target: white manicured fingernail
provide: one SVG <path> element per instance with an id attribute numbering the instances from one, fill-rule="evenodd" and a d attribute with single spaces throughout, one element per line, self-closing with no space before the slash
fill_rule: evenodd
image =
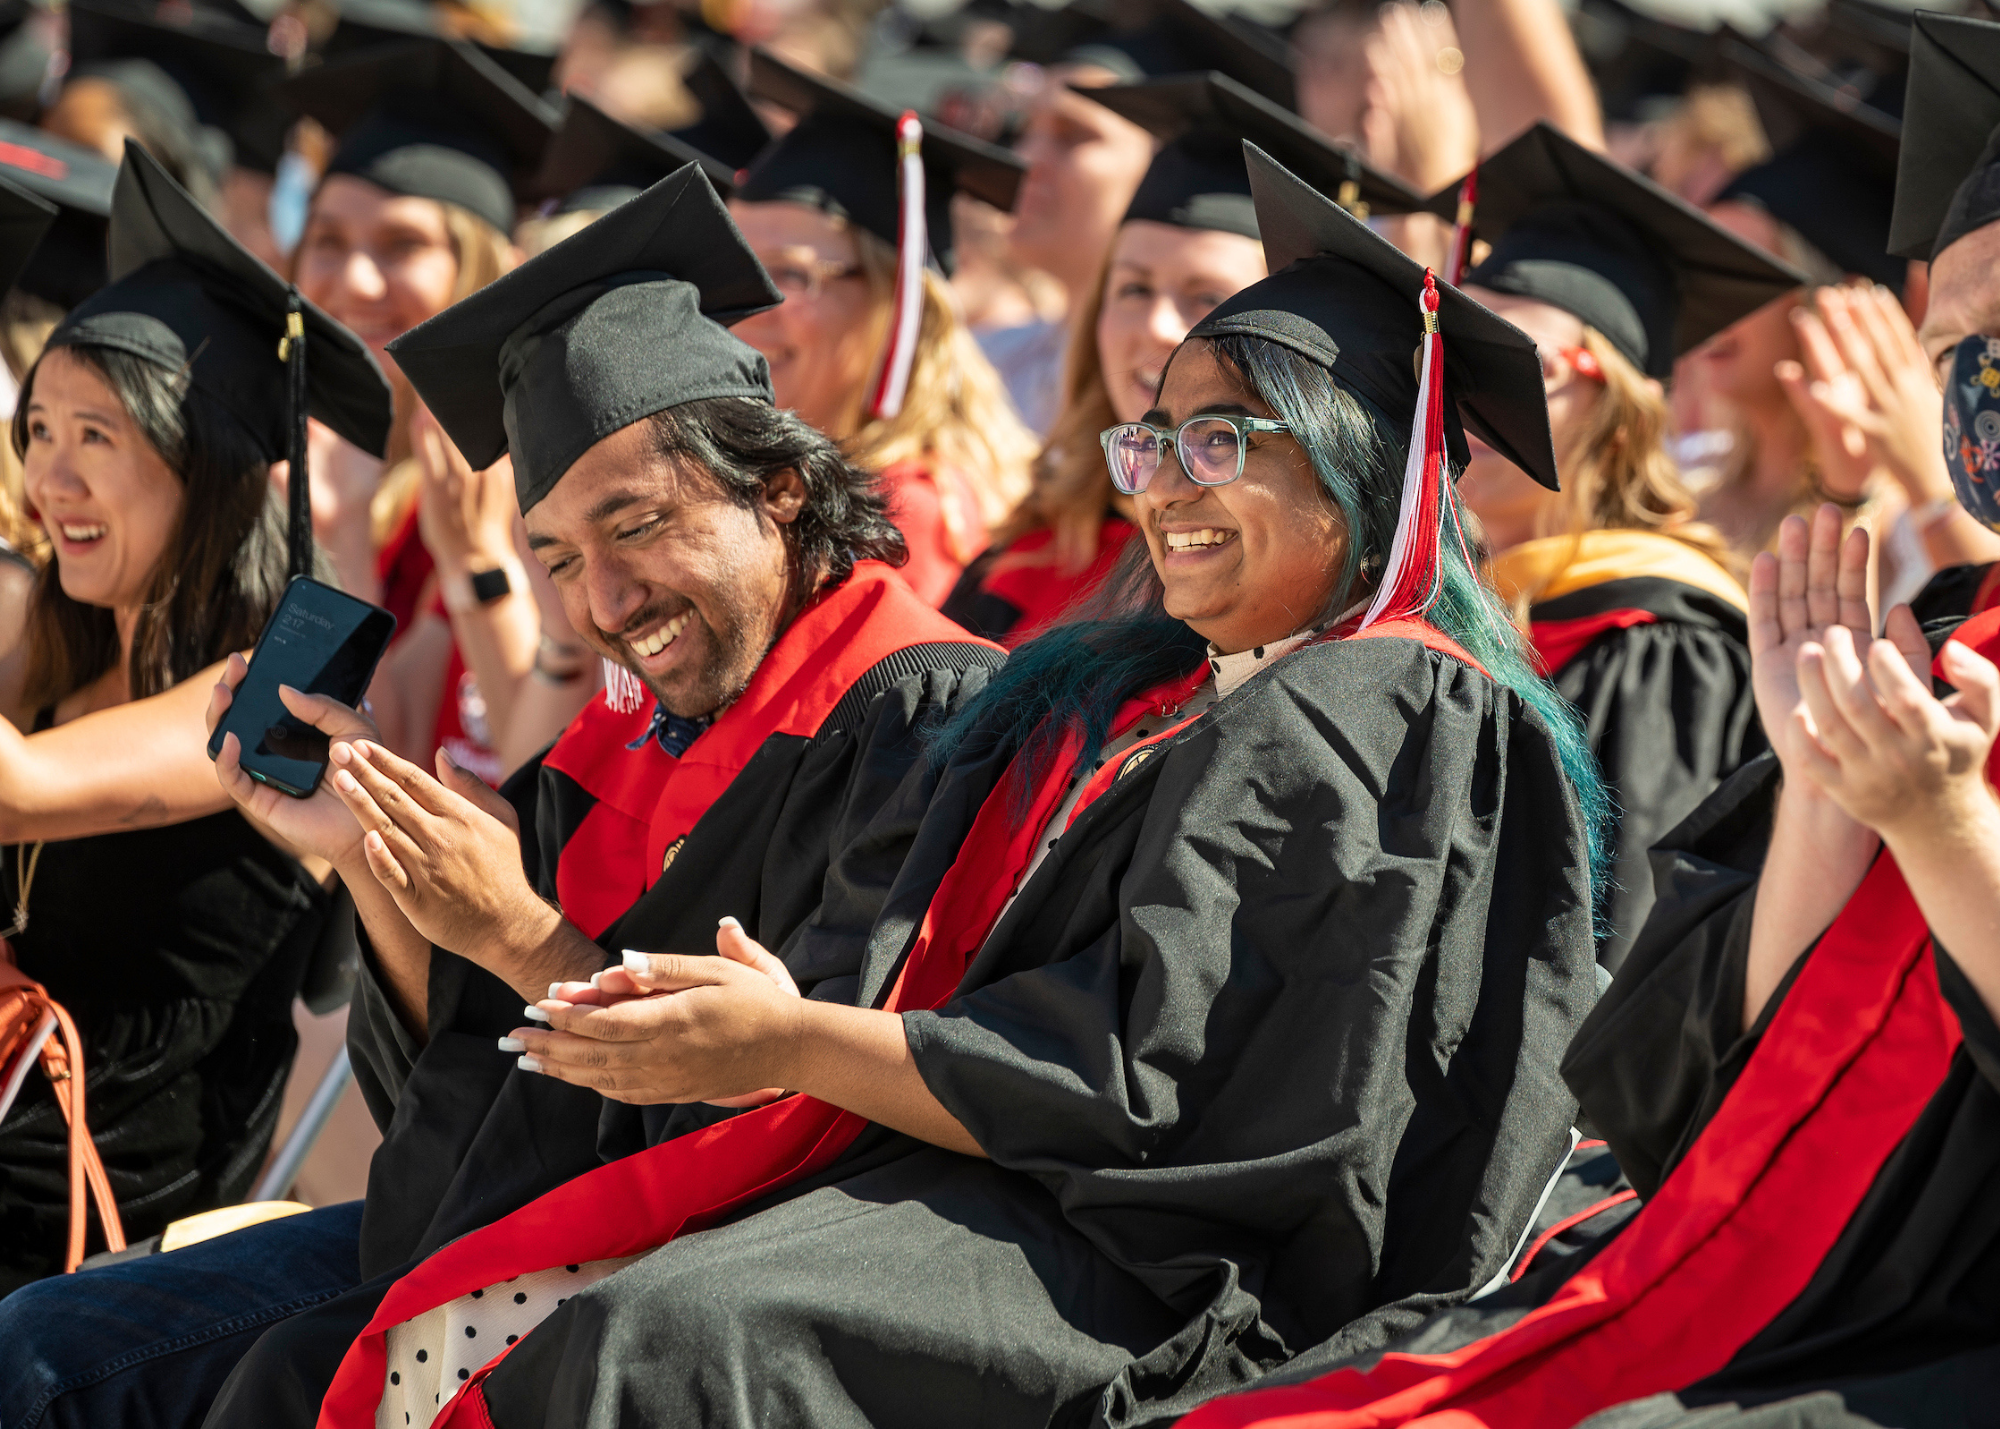
<path id="1" fill-rule="evenodd" d="M 526 1045 L 522 1040 L 509 1036 L 504 1036 L 497 1039 L 498 1050 L 504 1053 L 520 1053 L 526 1051 Z"/>
<path id="2" fill-rule="evenodd" d="M 604 973 L 601 971 L 591 976 L 590 985 L 595 989 L 601 989 L 601 979 Z"/>
<path id="3" fill-rule="evenodd" d="M 560 991 L 564 984 L 561 982 L 553 982 L 549 985 L 548 994 L 549 999 L 559 999 Z"/>
<path id="4" fill-rule="evenodd" d="M 545 1023 L 551 1022 L 548 1013 L 535 1006 L 529 1005 L 524 1008 L 524 1015 L 530 1019 Z"/>
<path id="5" fill-rule="evenodd" d="M 719 921 L 719 926 L 725 928 L 734 928 L 740 931 L 742 927 L 738 919 L 733 916 L 724 916 Z"/>
<path id="6" fill-rule="evenodd" d="M 540 1072 L 543 1066 L 534 1056 L 522 1055 L 517 1058 L 517 1065 L 520 1069 L 533 1072 Z"/>
<path id="7" fill-rule="evenodd" d="M 626 950 L 622 955 L 624 969 L 630 973 L 637 975 L 648 973 L 650 967 L 650 960 L 649 955 L 631 950 Z"/>

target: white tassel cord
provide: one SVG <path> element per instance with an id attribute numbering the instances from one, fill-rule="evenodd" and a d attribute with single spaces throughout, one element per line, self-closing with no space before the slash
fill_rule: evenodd
<path id="1" fill-rule="evenodd" d="M 1359 628 L 1365 629 L 1388 614 L 1412 554 L 1412 543 L 1416 540 L 1427 476 L 1426 462 L 1442 460 L 1442 452 L 1432 452 L 1426 437 L 1434 381 L 1439 377 L 1437 360 L 1441 339 L 1434 314 L 1425 301 L 1435 291 L 1427 286 L 1426 295 L 1420 295 L 1419 304 L 1425 326 L 1420 365 L 1420 380 L 1396 529 L 1390 553 L 1374 597 Z M 1418 609 L 1426 609 L 1435 598 L 1438 572 L 1431 572 L 1431 588 Z"/>
<path id="2" fill-rule="evenodd" d="M 926 183 L 921 154 L 922 125 L 913 110 L 904 112 L 897 124 L 900 204 L 896 285 L 889 340 L 870 410 L 875 418 L 892 418 L 901 413 L 915 359 L 923 305 L 923 276 L 929 253 L 926 213 Z"/>

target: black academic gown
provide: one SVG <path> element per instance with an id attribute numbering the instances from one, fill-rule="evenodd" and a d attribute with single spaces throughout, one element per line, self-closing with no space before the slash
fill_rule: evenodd
<path id="1" fill-rule="evenodd" d="M 1612 1406 L 1583 1421 L 1593 1429 L 1930 1429 L 1995 1423 L 2000 1412 L 2000 1081 L 2000 1029 L 1946 951 L 1933 947 L 1941 988 L 1965 1038 L 1944 1076 L 1800 1295 L 1741 1347 L 1722 1370 L 1684 1388 Z M 1653 851 L 1660 896 L 1642 938 L 1565 1057 L 1563 1073 L 1641 1196 L 1652 1197 L 1713 1118 L 1808 961 L 1802 958 L 1748 1030 L 1740 1018 L 1754 899 L 1780 781 L 1775 755 L 1766 754 L 1739 772 Z M 1542 1258 L 1518 1283 L 1473 1304 L 1447 1311 L 1392 1347 L 1411 1354 L 1445 1355 L 1500 1332 L 1549 1298 L 1620 1235 L 1635 1233 L 1634 1202 L 1611 1206 L 1581 1228 L 1569 1254 Z M 1314 1351 L 1271 1382 L 1301 1382 L 1368 1359 Z"/>
<path id="2" fill-rule="evenodd" d="M 1530 635 L 1557 690 L 1578 710 L 1617 813 L 1610 839 L 1612 878 L 1601 908 L 1600 962 L 1614 973 L 1625 958 L 1653 902 L 1648 850 L 1656 839 L 1679 823 L 1728 775 L 1768 746 L 1753 701 L 1744 596 L 1723 568 L 1681 542 L 1642 531 L 1602 531 L 1525 543 L 1496 560 L 1494 575 L 1503 590 L 1537 587 L 1533 572 L 1575 552 L 1529 609 Z"/>
<path id="3" fill-rule="evenodd" d="M 831 708 L 809 733 L 772 733 L 705 812 L 631 907 L 596 933 L 610 966 L 624 948 L 711 954 L 717 921 L 733 914 L 754 938 L 779 952 L 808 996 L 843 999 L 853 996 L 859 952 L 842 961 L 827 949 L 855 945 L 871 925 L 915 827 L 881 811 L 921 758 L 921 732 L 979 690 L 1004 657 L 922 605 L 898 580 L 867 636 L 820 648 L 773 647 L 805 663 L 847 668 L 827 698 Z M 645 1141 L 641 1113 L 557 1080 L 519 1070 L 494 1042 L 524 1022 L 521 998 L 506 983 L 445 949 L 432 948 L 426 1038 L 421 1044 L 402 1026 L 371 963 L 365 960 L 351 1011 L 348 1041 L 358 1083 L 384 1134 L 371 1166 L 361 1241 L 362 1286 L 267 1333 L 238 1367 L 206 1421 L 215 1426 L 310 1425 L 339 1358 L 397 1274 L 437 1248 Z M 545 757 L 518 772 L 503 791 L 521 813 L 526 871 L 543 896 L 555 898 L 563 861 L 605 801 Z M 650 742 L 628 752 L 621 741 L 603 752 L 609 760 L 665 757 Z M 690 1109 L 675 1130 L 691 1129 L 728 1113 Z M 834 601 L 857 599 L 872 576 L 867 565 Z M 792 945 L 808 926 L 823 932 L 811 953 L 793 954 Z M 600 856 L 600 845 L 583 839 L 586 859 Z M 860 651 L 889 651 L 872 662 Z"/>
<path id="4" fill-rule="evenodd" d="M 1574 1107 L 1554 1064 L 1595 995 L 1588 880 L 1579 815 L 1544 725 L 1517 697 L 1459 661 L 1406 638 L 1313 645 L 1280 659 L 1121 774 L 1075 821 L 987 935 L 954 997 L 938 1011 L 903 1014 L 916 1068 L 990 1159 L 959 1156 L 874 1126 L 835 1163 L 714 1229 L 684 1236 L 568 1299 L 491 1371 L 484 1397 L 500 1429 L 616 1421 L 628 1426 L 1136 1423 L 1267 1371 L 1316 1340 L 1375 1345 L 1489 1282 L 1513 1255 L 1566 1145 Z M 863 951 L 859 1000 L 878 1006 L 975 818 L 1014 752 L 973 739 L 926 791 L 922 827 Z"/>

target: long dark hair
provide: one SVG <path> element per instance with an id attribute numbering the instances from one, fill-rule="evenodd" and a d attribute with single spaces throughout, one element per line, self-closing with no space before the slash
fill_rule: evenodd
<path id="1" fill-rule="evenodd" d="M 1164 595 L 1143 542 L 1134 540 L 1104 588 L 1070 620 L 1018 648 L 980 694 L 931 736 L 930 757 L 940 765 L 972 737 L 1020 746 L 1031 778 L 1042 774 L 1068 729 L 1081 729 L 1086 752 L 1101 746 L 1118 705 L 1141 689 L 1192 672 L 1206 648 L 1201 638 L 1164 610 Z M 1250 336 L 1207 338 L 1213 355 L 1267 402 L 1301 444 L 1348 533 L 1337 580 L 1320 618 L 1330 618 L 1357 603 L 1387 559 L 1399 514 L 1406 453 L 1404 441 L 1371 409 L 1335 382 L 1327 369 L 1280 345 Z M 1575 713 L 1532 668 L 1523 638 L 1466 558 L 1445 514 L 1441 592 L 1427 619 L 1544 719 L 1583 811 L 1595 867 L 1609 801 Z"/>
<path id="2" fill-rule="evenodd" d="M 693 401 L 658 412 L 650 419 L 656 454 L 675 464 L 689 463 L 706 471 L 738 505 L 755 511 L 770 479 L 786 469 L 797 471 L 806 492 L 799 518 L 782 529 L 805 593 L 844 581 L 860 558 L 901 566 L 907 561 L 907 545 L 888 515 L 887 504 L 874 477 L 846 460 L 836 442 L 792 413 L 749 398 L 721 397 Z"/>
<path id="3" fill-rule="evenodd" d="M 60 349 L 90 367 L 111 388 L 135 426 L 184 486 L 181 511 L 158 568 L 152 573 L 134 634 L 127 676 L 133 700 L 164 691 L 230 652 L 252 646 L 282 595 L 286 580 L 285 516 L 269 485 L 269 460 L 242 424 L 206 394 L 192 387 L 188 374 L 112 348 L 77 344 Z M 62 589 L 58 562 L 52 559 L 38 574 L 27 618 L 28 651 L 24 700 L 29 709 L 45 709 L 95 681 L 113 667 L 121 651 L 113 611 L 73 600 Z M 11 427 L 14 451 L 24 458 L 28 445 L 28 407 L 43 354 L 25 380 Z"/>

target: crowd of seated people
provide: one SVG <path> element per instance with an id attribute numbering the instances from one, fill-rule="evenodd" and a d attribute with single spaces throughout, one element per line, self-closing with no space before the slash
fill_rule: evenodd
<path id="1" fill-rule="evenodd" d="M 429 5 L 270 23 L 81 0 L 64 23 L 68 58 L 0 143 L 0 263 L 13 409 L 0 582 L 0 1008 L 61 1006 L 0 1036 L 0 1425 L 1264 1425 L 1923 1426 L 1980 1422 L 1999 1393 L 2000 1087 L 2000 669 L 2000 22 L 1834 6 L 1760 40 L 1687 31 L 1605 0 L 1326 7 L 1279 35 L 1175 0 L 1116 21 L 1082 7 L 865 40 L 833 9 L 733 44 L 687 17 L 592 9 L 560 56 Z M 267 783 L 228 721 L 258 678 L 251 647 L 301 574 L 382 605 L 398 630 L 362 698 L 280 689 L 287 718 L 324 736 L 324 773 L 301 794 Z M 274 1154 L 307 966 L 352 944 L 346 1058 L 378 1137 L 356 1197 L 233 1212 Z M 953 79 L 912 108 L 896 60 L 927 53 Z M 51 252 L 81 229 L 88 272 L 52 301 Z"/>

